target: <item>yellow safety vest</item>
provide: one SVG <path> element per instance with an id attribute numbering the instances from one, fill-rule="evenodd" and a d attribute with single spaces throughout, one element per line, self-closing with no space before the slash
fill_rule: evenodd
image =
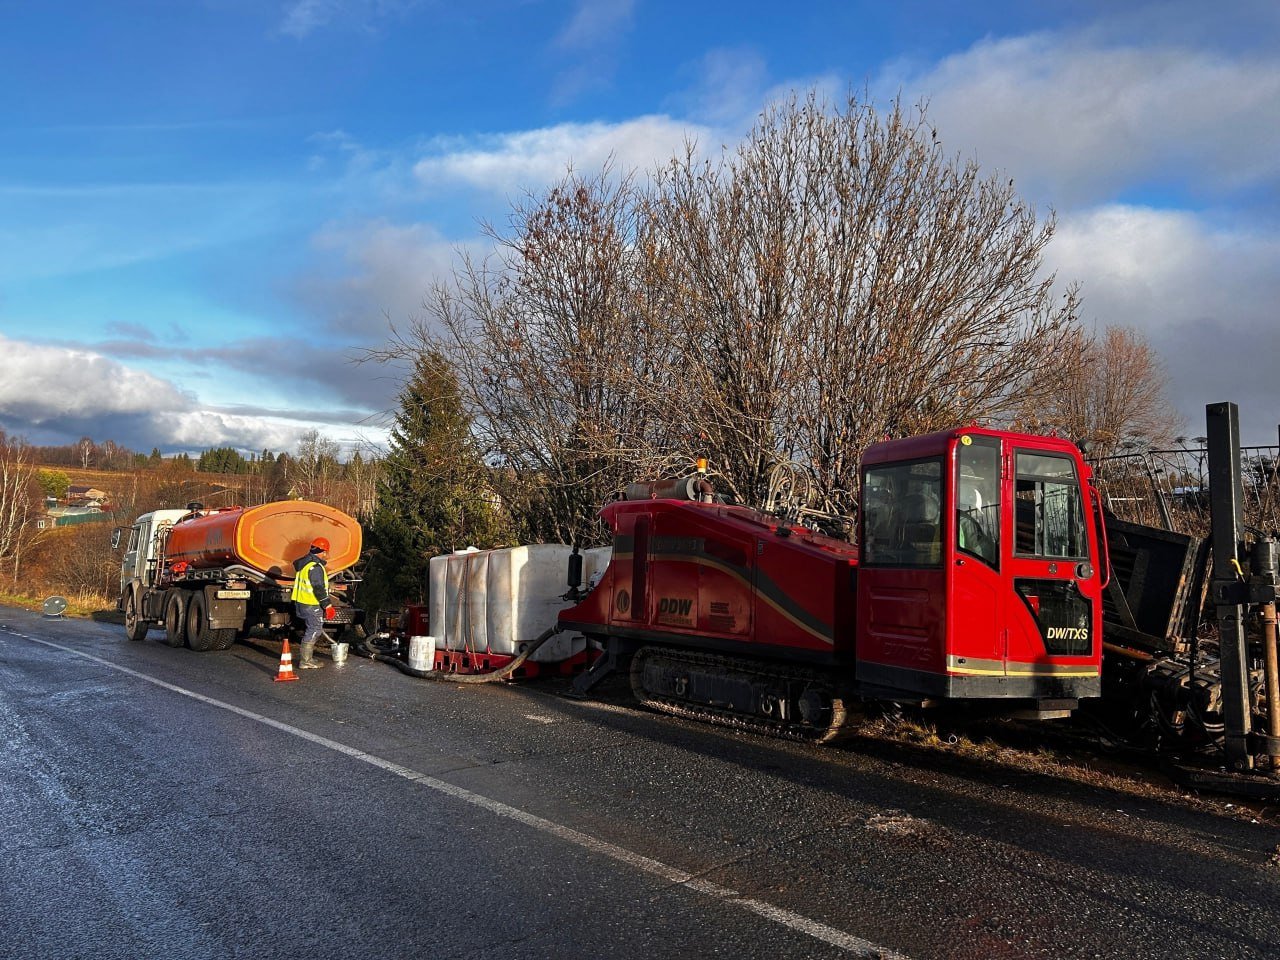
<path id="1" fill-rule="evenodd" d="M 317 565 L 317 561 L 311 561 L 297 571 L 294 582 L 291 597 L 293 601 L 307 605 L 319 606 L 319 604 L 309 578 L 310 567 Z M 323 581 L 326 594 L 328 590 L 327 572 L 322 564 L 321 566 Z"/>

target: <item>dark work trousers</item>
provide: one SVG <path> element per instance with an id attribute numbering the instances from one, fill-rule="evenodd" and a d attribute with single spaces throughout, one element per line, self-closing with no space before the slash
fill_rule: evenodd
<path id="1" fill-rule="evenodd" d="M 317 605 L 304 604 L 295 602 L 295 608 L 298 616 L 305 624 L 305 632 L 302 639 L 302 643 L 313 643 L 325 637 L 323 626 L 324 625 L 323 608 Z"/>

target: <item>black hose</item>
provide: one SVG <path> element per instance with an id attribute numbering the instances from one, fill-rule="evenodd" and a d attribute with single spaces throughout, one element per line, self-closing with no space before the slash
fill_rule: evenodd
<path id="1" fill-rule="evenodd" d="M 557 624 L 536 637 L 521 654 L 498 670 L 481 674 L 465 674 L 443 671 L 414 669 L 401 659 L 374 650 L 368 653 L 361 652 L 372 659 L 390 664 L 409 675 L 425 679 L 447 682 L 476 684 L 496 682 L 509 679 L 540 647 L 560 631 L 561 627 Z"/>

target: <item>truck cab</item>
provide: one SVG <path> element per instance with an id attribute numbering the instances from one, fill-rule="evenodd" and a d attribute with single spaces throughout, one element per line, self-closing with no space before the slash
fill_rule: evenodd
<path id="1" fill-rule="evenodd" d="M 155 511 L 139 516 L 127 531 L 127 539 L 120 572 L 120 609 L 124 608 L 129 590 L 135 584 L 145 588 L 151 588 L 156 584 L 158 560 L 163 534 L 189 511 L 173 509 Z"/>

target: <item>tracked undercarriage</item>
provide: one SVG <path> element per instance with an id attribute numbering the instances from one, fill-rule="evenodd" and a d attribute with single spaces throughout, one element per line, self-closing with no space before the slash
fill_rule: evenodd
<path id="1" fill-rule="evenodd" d="M 639 702 L 655 711 L 791 740 L 826 744 L 848 735 L 861 715 L 846 708 L 846 699 L 828 674 L 814 669 L 755 660 L 653 646 L 641 647 L 632 658 L 630 676 L 633 693 Z"/>

